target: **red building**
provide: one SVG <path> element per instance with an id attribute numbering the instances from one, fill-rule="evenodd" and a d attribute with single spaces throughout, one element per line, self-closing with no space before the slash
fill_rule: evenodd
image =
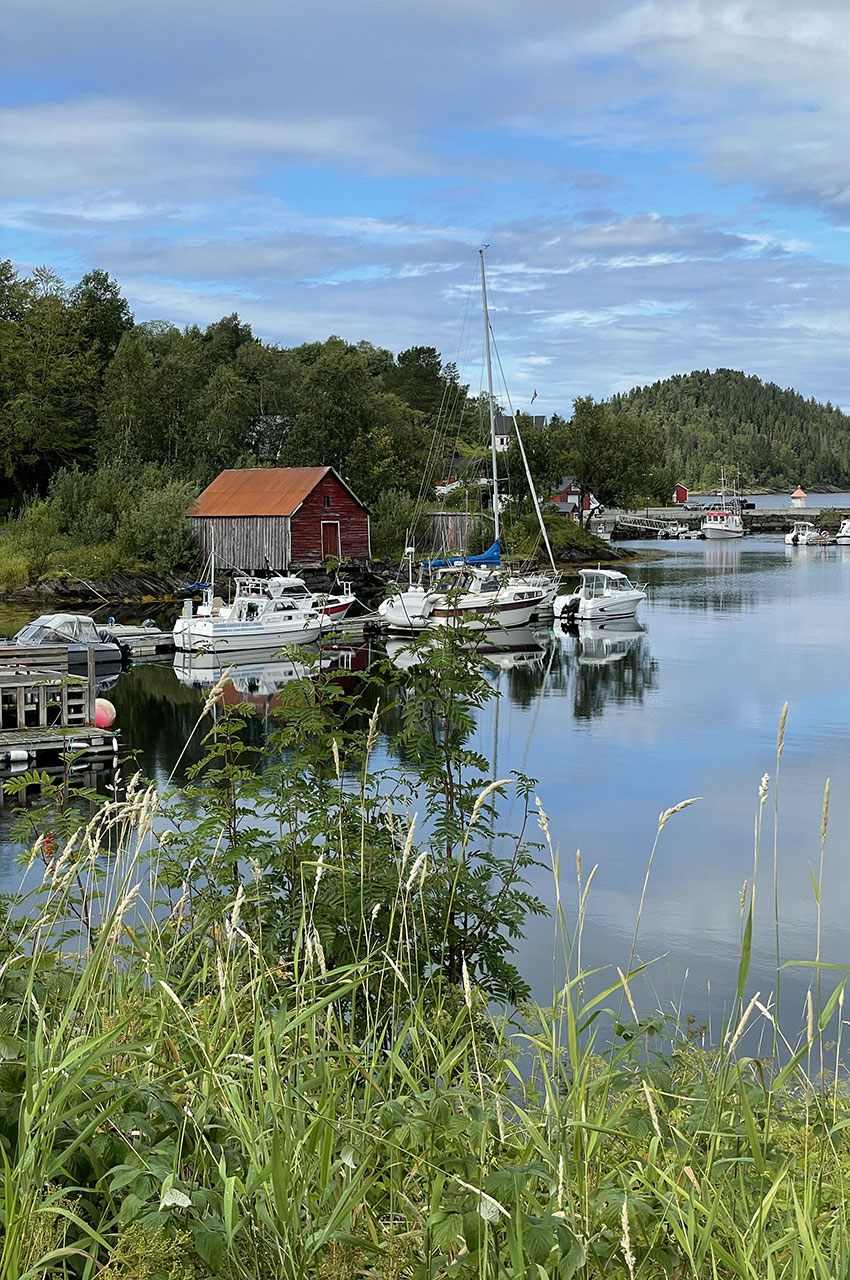
<path id="1" fill-rule="evenodd" d="M 331 466 L 302 468 L 264 468 L 224 471 L 205 489 L 187 513 L 206 555 L 215 554 L 218 565 L 251 573 L 265 570 L 286 571 L 293 567 L 316 567 L 330 558 L 365 561 L 371 554 L 369 511 Z"/>
<path id="2" fill-rule="evenodd" d="M 677 505 L 682 505 L 688 503 L 689 492 L 688 488 L 680 483 L 676 483 L 673 495 L 673 503 Z"/>
<path id="3" fill-rule="evenodd" d="M 586 489 L 583 494 L 574 477 L 566 476 L 561 479 L 558 490 L 551 497 L 551 501 L 558 511 L 574 518 L 578 517 L 580 506 L 583 513 L 592 515 L 601 510 L 601 505 L 592 493 Z"/>

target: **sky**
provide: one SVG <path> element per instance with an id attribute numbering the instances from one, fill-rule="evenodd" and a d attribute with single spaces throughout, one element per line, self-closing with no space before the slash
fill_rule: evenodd
<path id="1" fill-rule="evenodd" d="M 850 7 L 839 2 L 684 0 L 393 0 L 180 0 L 73 0 L 5 0 L 0 11 L 0 251 L 23 275 L 46 263 L 72 285 L 90 268 L 105 269 L 119 284 L 137 319 L 203 325 L 236 311 L 262 340 L 290 346 L 335 334 L 399 351 L 414 344 L 436 346 L 478 390 L 484 332 L 473 323 L 479 248 L 485 244 L 492 326 L 514 405 L 567 414 L 576 395 L 602 397 L 694 369 L 733 367 L 850 410 Z"/>

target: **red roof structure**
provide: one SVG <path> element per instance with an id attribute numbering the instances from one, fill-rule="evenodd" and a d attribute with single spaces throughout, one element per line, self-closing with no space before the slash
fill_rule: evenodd
<path id="1" fill-rule="evenodd" d="M 223 471 L 202 493 L 187 513 L 190 517 L 292 516 L 306 498 L 333 468 L 326 466 L 297 468 L 256 468 Z"/>
<path id="2" fill-rule="evenodd" d="M 305 566 L 319 565 L 334 557 L 365 561 L 370 557 L 369 510 L 331 466 L 311 467 L 234 469 L 223 471 L 201 494 L 187 512 L 206 556 L 215 550 L 219 563 L 233 565 L 247 572 L 288 569 L 293 563 Z"/>

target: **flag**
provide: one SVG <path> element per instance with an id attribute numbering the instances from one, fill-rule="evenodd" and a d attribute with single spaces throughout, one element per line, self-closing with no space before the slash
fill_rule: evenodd
<path id="1" fill-rule="evenodd" d="M 529 403 L 533 404 L 535 399 L 537 398 L 537 393 L 536 389 L 535 389 L 531 398 L 531 402 Z"/>

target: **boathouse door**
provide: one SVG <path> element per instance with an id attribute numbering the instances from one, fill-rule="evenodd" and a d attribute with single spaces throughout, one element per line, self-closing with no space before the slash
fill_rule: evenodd
<path id="1" fill-rule="evenodd" d="M 331 557 L 341 558 L 340 528 L 340 522 L 322 521 L 322 555 L 325 560 Z"/>

